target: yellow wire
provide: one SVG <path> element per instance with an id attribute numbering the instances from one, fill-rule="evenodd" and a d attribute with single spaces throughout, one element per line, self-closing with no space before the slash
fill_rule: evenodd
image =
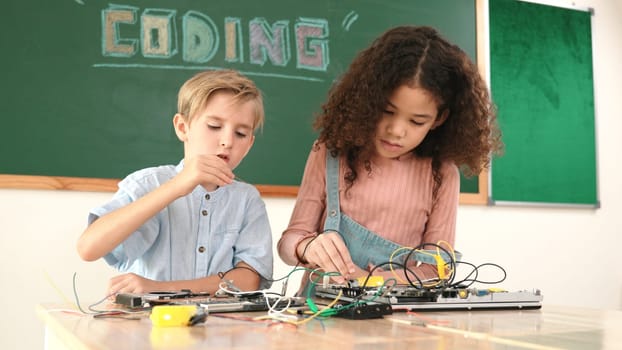
<path id="1" fill-rule="evenodd" d="M 414 248 L 404 246 L 397 249 L 393 251 L 390 257 L 389 262 L 390 269 L 393 274 L 400 283 L 406 283 L 397 273 L 393 267 L 393 259 L 396 253 L 402 250 L 410 250 Z M 448 242 L 440 239 L 437 243 L 438 246 L 444 245 L 450 253 L 454 262 L 456 259 L 455 252 L 453 248 Z M 415 251 L 432 257 L 439 256 L 442 258 L 440 247 L 436 247 L 437 254 L 430 253 L 424 250 L 417 249 Z M 427 284 L 422 283 L 423 286 L 427 287 L 439 285 L 440 281 L 439 282 Z M 448 274 L 453 275 L 455 271 L 452 269 L 448 269 Z M 403 271 L 406 273 L 406 270 Z"/>
<path id="2" fill-rule="evenodd" d="M 433 254 L 428 252 L 424 250 L 417 249 L 416 252 L 433 257 L 440 256 L 437 254 Z M 423 287 L 433 287 L 439 285 L 441 282 L 439 277 L 439 281 L 437 282 L 425 284 L 426 283 L 421 282 Z M 442 260 L 442 255 L 441 258 Z"/>
<path id="3" fill-rule="evenodd" d="M 446 245 L 447 250 L 449 251 L 452 257 L 454 262 L 457 261 L 454 249 L 453 248 L 449 243 L 443 240 L 439 240 L 437 243 L 438 246 L 444 245 Z M 441 254 L 440 252 L 440 248 L 438 247 L 436 249 L 439 255 Z"/>
<path id="4" fill-rule="evenodd" d="M 45 277 L 48 282 L 64 301 L 67 305 L 72 305 L 73 308 L 77 310 L 78 309 L 75 303 L 71 302 L 70 300 L 60 289 L 54 282 L 51 277 L 46 270 L 43 270 L 44 275 Z"/>
<path id="5" fill-rule="evenodd" d="M 455 263 L 457 260 L 456 256 L 455 251 L 451 245 L 446 241 L 440 239 L 437 243 L 438 246 L 445 245 L 447 249 L 450 253 L 455 267 Z M 449 273 L 449 275 L 453 275 L 455 273 L 455 269 L 448 269 Z M 438 254 L 442 256 L 441 252 L 439 247 L 436 248 Z"/>
<path id="6" fill-rule="evenodd" d="M 414 248 L 403 246 L 405 247 L 401 247 L 393 251 L 390 257 L 389 262 L 390 269 L 393 274 L 400 283 L 406 284 L 407 282 L 401 279 L 398 275 L 396 271 L 394 270 L 392 262 L 393 262 L 394 255 L 401 250 L 410 250 Z M 404 273 L 406 273 L 406 270 L 404 270 Z"/>
<path id="7" fill-rule="evenodd" d="M 397 279 L 402 283 L 406 284 L 407 282 L 401 279 L 397 274 L 393 267 L 392 261 L 395 254 L 399 251 L 405 249 L 411 250 L 414 248 L 404 246 L 394 250 L 390 257 L 390 267 L 391 271 L 396 278 Z M 434 257 L 437 255 L 421 250 L 418 249 L 414 251 Z M 439 280 L 439 282 L 428 284 L 424 284 L 422 281 L 422 286 L 427 287 L 435 286 L 439 284 L 440 282 Z M 406 270 L 404 270 L 404 274 L 407 274 Z"/>

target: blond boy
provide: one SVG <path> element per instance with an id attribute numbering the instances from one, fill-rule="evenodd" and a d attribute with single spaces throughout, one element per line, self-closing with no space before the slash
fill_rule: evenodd
<path id="1" fill-rule="evenodd" d="M 108 294 L 190 289 L 194 292 L 215 292 L 223 278 L 231 281 L 243 291 L 269 288 L 273 267 L 271 231 L 264 203 L 255 187 L 235 180 L 233 171 L 253 145 L 255 131 L 263 125 L 264 113 L 261 93 L 251 80 L 232 70 L 202 71 L 183 84 L 178 95 L 178 110 L 172 121 L 177 136 L 184 146 L 184 159 L 177 165 L 167 165 L 139 170 L 129 175 L 119 183 L 119 189 L 108 203 L 91 211 L 88 219 L 89 225 L 78 240 L 77 249 L 81 259 L 93 261 L 103 257 L 107 263 L 125 274 L 111 278 Z"/>

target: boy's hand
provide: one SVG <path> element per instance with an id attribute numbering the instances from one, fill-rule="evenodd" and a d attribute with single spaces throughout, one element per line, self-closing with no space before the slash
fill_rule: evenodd
<path id="1" fill-rule="evenodd" d="M 350 279 L 355 274 L 361 270 L 353 262 L 346 246 L 339 234 L 335 232 L 329 231 L 319 235 L 308 244 L 304 255 L 305 259 L 312 265 L 317 265 L 326 272 L 338 272 L 342 275 L 331 277 L 338 283 L 345 283 L 345 279 Z"/>
<path id="2" fill-rule="evenodd" d="M 209 191 L 215 190 L 217 186 L 223 186 L 232 183 L 234 178 L 233 173 L 224 160 L 215 155 L 198 155 L 184 160 L 184 167 L 181 173 L 176 176 L 174 180 L 181 188 L 182 196 L 192 192 L 197 185 L 201 185 Z"/>
<path id="3" fill-rule="evenodd" d="M 158 290 L 158 282 L 140 276 L 132 273 L 125 274 L 113 277 L 109 282 L 108 295 L 112 298 L 119 293 L 129 293 L 142 294 Z"/>

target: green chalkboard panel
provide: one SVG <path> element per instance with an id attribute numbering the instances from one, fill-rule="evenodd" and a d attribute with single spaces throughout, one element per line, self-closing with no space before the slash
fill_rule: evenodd
<path id="1" fill-rule="evenodd" d="M 574 205 L 597 205 L 595 122 L 591 34 L 591 12 L 510 0 L 494 0 L 489 3 L 490 18 L 491 84 L 493 98 L 498 106 L 499 121 L 503 133 L 506 150 L 504 156 L 493 160 L 491 194 L 495 201 L 569 204 Z"/>
<path id="2" fill-rule="evenodd" d="M 259 1 L 123 0 L 112 3 L 98 0 L 32 1 L 9 0 L 4 3 L 0 24 L 3 76 L 1 83 L 0 174 L 118 179 L 137 169 L 155 165 L 177 163 L 184 154 L 172 128 L 172 117 L 176 110 L 176 93 L 183 82 L 198 71 L 205 69 L 234 68 L 251 77 L 265 94 L 266 123 L 252 150 L 236 171 L 239 177 L 254 184 L 298 186 L 308 152 L 315 137 L 311 124 L 331 84 L 346 68 L 353 56 L 386 29 L 399 24 L 433 25 L 475 58 L 476 50 L 475 0 L 405 0 L 401 1 L 325 0 L 312 1 L 272 0 Z M 478 192 L 478 183 L 475 179 L 463 179 L 462 192 Z"/>

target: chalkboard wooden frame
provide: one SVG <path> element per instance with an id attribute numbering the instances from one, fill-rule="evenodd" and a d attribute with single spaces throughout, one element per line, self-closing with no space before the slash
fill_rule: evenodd
<path id="1" fill-rule="evenodd" d="M 112 192 L 116 191 L 119 179 L 102 178 L 80 177 L 33 175 L 0 174 L 0 188 L 25 189 L 65 190 L 88 191 L 97 191 Z M 481 38 L 488 38 L 484 34 L 486 30 L 486 9 L 483 0 L 474 0 L 476 29 L 475 27 L 476 39 L 476 52 L 478 64 L 483 75 L 487 70 L 484 58 L 485 57 L 488 43 Z M 470 193 L 461 193 L 460 199 L 460 203 L 465 204 L 485 204 L 488 198 L 488 172 L 484 171 L 476 178 L 477 188 L 476 192 Z M 298 189 L 298 186 L 289 186 L 254 184 L 263 196 L 271 196 L 296 197 Z"/>

